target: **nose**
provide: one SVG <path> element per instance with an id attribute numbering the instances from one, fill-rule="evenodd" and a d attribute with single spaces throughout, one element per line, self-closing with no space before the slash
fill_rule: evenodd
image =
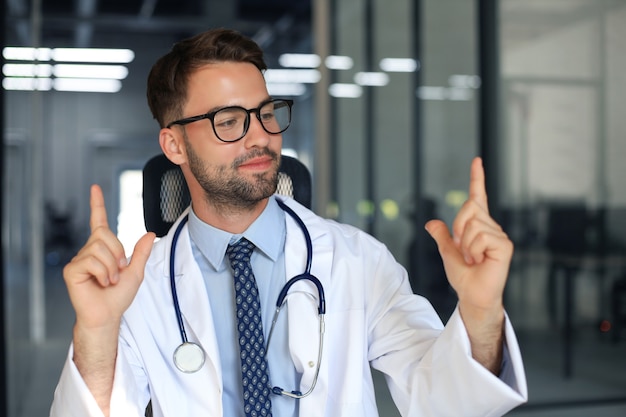
<path id="1" fill-rule="evenodd" d="M 244 138 L 247 147 L 251 147 L 255 146 L 264 147 L 268 144 L 271 139 L 271 136 L 273 136 L 264 129 L 261 122 L 257 116 L 256 112 L 250 114 L 250 120 L 248 129 Z"/>

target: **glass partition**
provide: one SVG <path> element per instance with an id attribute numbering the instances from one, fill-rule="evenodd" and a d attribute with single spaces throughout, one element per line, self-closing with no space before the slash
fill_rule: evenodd
<path id="1" fill-rule="evenodd" d="M 617 369 L 623 366 L 624 281 L 626 277 L 626 229 L 622 220 L 626 204 L 626 190 L 623 186 L 624 165 L 621 161 L 626 152 L 622 111 L 624 107 L 624 46 L 626 5 L 623 1 L 528 1 L 500 0 L 500 23 L 501 91 L 503 183 L 500 193 L 507 220 L 506 225 L 517 246 L 507 295 L 510 314 L 518 328 L 529 377 L 530 404 L 514 415 L 622 415 L 626 411 L 624 391 L 626 379 Z M 583 406 L 588 407 L 579 414 L 573 411 Z"/>

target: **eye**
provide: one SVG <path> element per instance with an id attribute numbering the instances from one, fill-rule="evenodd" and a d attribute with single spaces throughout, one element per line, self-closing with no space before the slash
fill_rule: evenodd
<path id="1" fill-rule="evenodd" d="M 273 110 L 261 110 L 260 115 L 260 119 L 264 122 L 269 122 L 273 120 L 275 116 Z"/>
<path id="2" fill-rule="evenodd" d="M 231 118 L 225 118 L 219 120 L 215 119 L 215 123 L 216 127 L 224 128 L 228 128 L 237 125 L 238 122 L 237 119 Z"/>
<path id="3" fill-rule="evenodd" d="M 243 124 L 246 117 L 246 112 L 239 109 L 225 109 L 218 112 L 215 116 L 213 122 L 216 129 L 230 129 L 235 128 Z"/>

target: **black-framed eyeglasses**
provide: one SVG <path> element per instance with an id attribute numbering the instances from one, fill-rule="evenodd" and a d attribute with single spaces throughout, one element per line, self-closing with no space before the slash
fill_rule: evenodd
<path id="1" fill-rule="evenodd" d="M 270 134 L 278 134 L 283 132 L 289 127 L 291 120 L 291 109 L 293 104 L 293 100 L 287 99 L 271 99 L 262 103 L 256 108 L 248 109 L 238 106 L 230 106 L 211 112 L 174 121 L 167 125 L 167 129 L 174 125 L 184 125 L 204 119 L 210 119 L 214 132 L 218 139 L 224 142 L 234 142 L 243 138 L 246 134 L 250 125 L 250 114 L 254 113 L 265 131 Z"/>

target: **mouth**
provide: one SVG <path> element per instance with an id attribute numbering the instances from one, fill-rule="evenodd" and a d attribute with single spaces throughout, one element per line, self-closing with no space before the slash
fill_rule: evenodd
<path id="1" fill-rule="evenodd" d="M 274 166 L 276 158 L 270 154 L 264 154 L 262 155 L 254 156 L 241 162 L 237 164 L 237 168 L 240 170 L 259 172 L 263 172 L 269 170 Z"/>

